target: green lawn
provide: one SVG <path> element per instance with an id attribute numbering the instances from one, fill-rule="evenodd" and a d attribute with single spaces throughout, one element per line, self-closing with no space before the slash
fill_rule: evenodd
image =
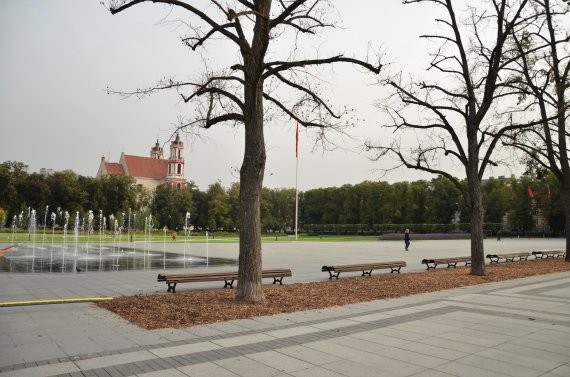
<path id="1" fill-rule="evenodd" d="M 144 232 L 137 232 L 129 235 L 132 241 L 137 242 L 142 242 L 146 240 L 151 242 L 177 242 L 204 243 L 207 241 L 213 243 L 236 243 L 239 241 L 238 234 L 226 233 L 220 234 L 210 233 L 207 240 L 204 232 L 196 232 L 187 237 L 179 233 L 176 241 L 172 240 L 171 233 L 154 232 L 151 237 L 145 236 Z M 60 232 L 54 232 L 53 235 L 51 230 L 47 229 L 45 233 L 41 230 L 30 236 L 26 233 L 0 232 L 0 243 L 4 244 L 21 243 L 64 243 L 64 235 Z M 297 240 L 292 236 L 284 235 L 262 235 L 262 242 L 266 243 L 275 242 L 293 242 L 298 241 L 323 242 L 335 242 L 369 240 L 378 240 L 377 236 L 317 236 L 299 235 Z M 105 243 L 122 242 L 127 242 L 129 236 L 125 233 L 115 236 L 110 232 L 99 232 L 97 231 L 88 237 L 84 232 L 78 235 L 77 243 L 84 243 L 88 242 L 95 243 L 101 242 Z M 66 243 L 74 243 L 75 239 L 73 233 L 67 233 Z"/>

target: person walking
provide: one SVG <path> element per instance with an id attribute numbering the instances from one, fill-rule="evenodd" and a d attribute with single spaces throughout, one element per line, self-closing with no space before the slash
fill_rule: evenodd
<path id="1" fill-rule="evenodd" d="M 405 251 L 408 251 L 408 249 L 410 245 L 410 238 L 409 229 L 405 229 L 404 242 L 405 240 Z"/>

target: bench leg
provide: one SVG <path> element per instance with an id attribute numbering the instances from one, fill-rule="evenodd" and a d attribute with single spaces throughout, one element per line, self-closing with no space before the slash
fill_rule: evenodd
<path id="1" fill-rule="evenodd" d="M 527 261 L 528 256 L 521 256 L 520 258 L 521 262 L 522 260 Z"/>
<path id="2" fill-rule="evenodd" d="M 448 267 L 446 268 L 454 267 L 452 268 L 456 268 L 456 266 L 457 262 L 453 263 L 448 263 Z"/>
<path id="3" fill-rule="evenodd" d="M 278 281 L 281 286 L 282 284 L 283 277 L 279 278 L 275 277 L 273 277 L 274 281 L 273 280 L 273 284 L 276 284 Z"/>
<path id="4" fill-rule="evenodd" d="M 516 257 L 508 258 L 510 257 L 506 257 L 505 260 L 505 261 L 507 264 L 510 260 L 510 262 L 514 262 L 514 258 Z"/>
<path id="5" fill-rule="evenodd" d="M 175 293 L 176 283 L 170 284 L 172 283 L 167 283 L 168 287 L 167 292 L 170 292 Z"/>
<path id="6" fill-rule="evenodd" d="M 499 258 L 490 258 L 491 264 L 493 263 L 497 263 L 498 265 L 499 261 Z"/>
<path id="7" fill-rule="evenodd" d="M 234 280 L 225 280 L 225 283 L 224 288 L 228 288 L 232 289 L 233 287 Z"/>
<path id="8" fill-rule="evenodd" d="M 465 264 L 465 266 L 470 266 L 471 265 L 471 261 L 466 261 Z"/>
<path id="9" fill-rule="evenodd" d="M 336 273 L 337 274 L 333 273 L 333 270 L 328 270 L 330 277 L 329 275 L 329 280 L 333 278 L 333 277 L 337 279 L 339 278 L 339 276 L 340 272 Z"/>
<path id="10" fill-rule="evenodd" d="M 391 268 L 391 273 L 396 272 L 400 273 L 400 271 L 401 267 L 397 267 L 399 268 Z"/>
<path id="11" fill-rule="evenodd" d="M 433 266 L 429 266 L 431 265 L 427 263 L 426 262 L 427 270 L 434 269 L 435 271 L 435 267 L 436 269 L 437 264 L 433 264 Z"/>
<path id="12" fill-rule="evenodd" d="M 372 270 L 368 271 L 362 270 L 362 276 L 367 276 L 365 275 L 371 276 L 371 274 Z"/>

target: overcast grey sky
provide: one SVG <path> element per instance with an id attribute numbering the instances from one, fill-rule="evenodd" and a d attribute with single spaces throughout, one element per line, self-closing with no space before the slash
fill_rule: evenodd
<path id="1" fill-rule="evenodd" d="M 171 22 L 162 22 L 169 14 L 169 8 L 153 4 L 143 5 L 113 16 L 98 1 L 59 0 L 1 0 L 0 7 L 0 161 L 19 161 L 29 165 L 31 173 L 43 168 L 58 170 L 70 169 L 81 175 L 95 176 L 102 155 L 116 163 L 122 153 L 147 156 L 157 137 L 164 143 L 171 134 L 173 125 L 180 116 L 190 115 L 191 110 L 173 93 L 160 93 L 141 100 L 120 98 L 105 92 L 106 87 L 128 90 L 151 85 L 163 76 L 188 77 L 202 70 L 200 55 L 182 46 L 178 38 L 185 31 Z M 303 129 L 300 136 L 299 189 L 304 190 L 379 179 L 391 181 L 413 180 L 420 177 L 415 171 L 399 170 L 383 178 L 377 170 L 391 162 L 371 162 L 361 148 L 366 139 L 389 138 L 390 134 L 379 128 L 384 116 L 372 104 L 383 95 L 382 89 L 372 85 L 374 78 L 349 66 L 336 68 L 326 76 L 330 98 L 334 104 L 352 106 L 361 120 L 346 138 L 335 137 L 339 147 L 333 151 L 314 150 L 314 137 Z M 364 57 L 370 44 L 383 50 L 392 67 L 416 74 L 423 72 L 428 62 L 428 44 L 417 36 L 434 28 L 433 12 L 425 7 L 402 5 L 400 0 L 364 0 L 360 1 L 336 0 L 335 4 L 342 17 L 344 29 L 337 29 L 315 39 L 311 48 L 318 49 L 320 54 L 340 52 L 350 56 Z M 236 180 L 243 153 L 243 135 L 241 129 L 218 126 L 203 133 L 209 139 L 201 141 L 186 140 L 186 177 L 202 188 L 218 180 L 225 186 Z M 295 187 L 295 123 L 278 120 L 266 125 L 266 141 L 268 152 L 265 187 Z M 215 45 L 201 52 L 214 64 L 235 60 L 236 51 Z M 511 174 L 509 169 L 490 171 L 489 175 Z"/>

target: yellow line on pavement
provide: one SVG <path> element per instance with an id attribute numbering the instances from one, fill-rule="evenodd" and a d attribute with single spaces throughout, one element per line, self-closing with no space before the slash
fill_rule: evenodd
<path id="1" fill-rule="evenodd" d="M 96 297 L 92 298 L 80 298 L 58 299 L 40 300 L 18 301 L 4 302 L 0 302 L 0 307 L 14 306 L 37 305 L 53 304 L 74 303 L 88 302 L 105 301 L 112 300 L 112 297 Z"/>

